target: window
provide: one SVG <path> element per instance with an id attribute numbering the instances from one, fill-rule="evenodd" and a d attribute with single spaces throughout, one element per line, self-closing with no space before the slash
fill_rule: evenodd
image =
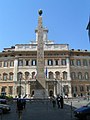
<path id="1" fill-rule="evenodd" d="M 14 61 L 10 61 L 10 66 L 13 67 L 14 65 Z"/>
<path id="2" fill-rule="evenodd" d="M 67 72 L 64 71 L 63 74 L 63 79 L 66 80 L 67 78 Z"/>
<path id="3" fill-rule="evenodd" d="M 1 91 L 2 92 L 6 92 L 6 88 L 8 88 L 6 86 L 2 86 Z"/>
<path id="4" fill-rule="evenodd" d="M 76 77 L 76 76 L 75 72 L 72 72 L 71 74 L 71 78 L 73 81 Z"/>
<path id="5" fill-rule="evenodd" d="M 48 60 L 48 65 L 53 65 L 53 60 Z"/>
<path id="6" fill-rule="evenodd" d="M 81 92 L 84 91 L 84 87 L 82 86 L 80 86 L 80 90 Z"/>
<path id="7" fill-rule="evenodd" d="M 23 66 L 23 60 L 19 60 L 18 62 L 18 66 Z"/>
<path id="8" fill-rule="evenodd" d="M 9 95 L 12 95 L 13 93 L 13 86 L 9 86 L 8 90 L 9 88 Z"/>
<path id="9" fill-rule="evenodd" d="M 29 60 L 26 60 L 26 66 L 29 66 Z"/>
<path id="10" fill-rule="evenodd" d="M 55 65 L 58 65 L 58 60 L 55 60 Z"/>
<path id="11" fill-rule="evenodd" d="M 2 67 L 2 62 L 0 60 L 0 67 Z"/>
<path id="12" fill-rule="evenodd" d="M 53 76 L 53 72 L 49 72 L 49 79 L 53 79 L 54 77 Z"/>
<path id="13" fill-rule="evenodd" d="M 61 65 L 66 65 L 66 59 L 62 59 L 61 61 Z"/>
<path id="14" fill-rule="evenodd" d="M 13 73 L 9 73 L 9 80 L 13 80 Z"/>
<path id="15" fill-rule="evenodd" d="M 6 61 L 4 61 L 4 67 L 8 67 L 8 62 Z"/>
<path id="16" fill-rule="evenodd" d="M 57 71 L 56 73 L 55 71 L 56 79 L 60 79 L 60 72 Z"/>
<path id="17" fill-rule="evenodd" d="M 77 66 L 81 66 L 81 61 L 80 60 L 76 60 L 76 64 Z"/>
<path id="18" fill-rule="evenodd" d="M 87 86 L 87 90 L 89 93 L 90 89 L 90 85 Z"/>
<path id="19" fill-rule="evenodd" d="M 32 66 L 36 66 L 36 60 L 32 60 L 31 64 Z"/>
<path id="20" fill-rule="evenodd" d="M 25 72 L 25 79 L 28 79 L 29 77 L 29 72 Z"/>
<path id="21" fill-rule="evenodd" d="M 86 71 L 85 76 L 85 80 L 88 80 L 89 79 L 89 75 Z"/>
<path id="22" fill-rule="evenodd" d="M 32 72 L 32 79 L 35 79 L 36 77 L 36 76 L 35 72 Z"/>
<path id="23" fill-rule="evenodd" d="M 74 60 L 70 60 L 70 65 L 73 66 L 74 66 Z"/>
<path id="24" fill-rule="evenodd" d="M 7 73 L 3 73 L 3 80 L 7 80 Z"/>
<path id="25" fill-rule="evenodd" d="M 85 58 L 83 61 L 83 66 L 88 66 L 87 61 Z"/>
<path id="26" fill-rule="evenodd" d="M 81 80 L 82 78 L 82 73 L 80 71 L 78 74 L 78 79 Z"/>
<path id="27" fill-rule="evenodd" d="M 17 73 L 18 81 L 23 78 L 23 76 L 22 72 L 19 72 L 18 75 Z"/>

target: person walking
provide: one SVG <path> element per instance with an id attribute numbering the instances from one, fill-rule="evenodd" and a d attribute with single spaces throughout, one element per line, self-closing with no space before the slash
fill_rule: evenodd
<path id="1" fill-rule="evenodd" d="M 57 107 L 56 106 L 56 100 L 54 96 L 52 96 L 52 100 L 53 108 Z"/>
<path id="2" fill-rule="evenodd" d="M 59 109 L 60 107 L 60 96 L 58 95 L 56 99 L 57 101 L 57 105 Z"/>
<path id="3" fill-rule="evenodd" d="M 63 97 L 64 96 L 60 96 L 60 104 L 62 110 L 63 108 L 64 102 Z"/>

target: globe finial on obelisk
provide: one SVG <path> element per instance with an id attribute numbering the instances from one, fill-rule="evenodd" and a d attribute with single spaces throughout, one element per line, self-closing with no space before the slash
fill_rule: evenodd
<path id="1" fill-rule="evenodd" d="M 40 9 L 38 12 L 40 16 L 42 15 L 43 11 Z"/>

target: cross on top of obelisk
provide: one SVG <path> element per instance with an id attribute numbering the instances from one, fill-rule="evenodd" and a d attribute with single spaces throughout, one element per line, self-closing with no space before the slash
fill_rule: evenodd
<path id="1" fill-rule="evenodd" d="M 42 15 L 43 11 L 40 9 L 38 12 L 40 16 Z"/>

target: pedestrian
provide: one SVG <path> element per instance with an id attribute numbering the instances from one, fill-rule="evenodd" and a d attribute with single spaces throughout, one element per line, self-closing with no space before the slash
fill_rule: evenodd
<path id="1" fill-rule="evenodd" d="M 23 103 L 21 99 L 17 99 L 17 110 L 19 111 L 23 110 Z"/>
<path id="2" fill-rule="evenodd" d="M 63 108 L 64 102 L 63 97 L 64 96 L 60 96 L 60 104 L 62 110 Z"/>
<path id="3" fill-rule="evenodd" d="M 52 100 L 53 108 L 57 107 L 56 106 L 56 100 L 54 96 L 52 96 Z"/>
<path id="4" fill-rule="evenodd" d="M 23 106 L 24 110 L 26 106 L 26 101 L 27 100 L 23 99 Z"/>
<path id="5" fill-rule="evenodd" d="M 58 94 L 56 99 L 57 101 L 57 105 L 59 109 L 60 107 L 60 96 Z"/>

